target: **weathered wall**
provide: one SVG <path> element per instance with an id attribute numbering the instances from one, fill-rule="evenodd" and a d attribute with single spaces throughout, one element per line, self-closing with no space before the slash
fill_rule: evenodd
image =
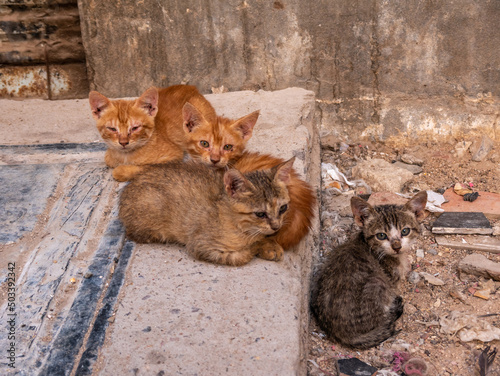
<path id="1" fill-rule="evenodd" d="M 457 136 L 475 129 L 499 140 L 500 42 L 500 2 L 496 0 L 458 0 L 451 2 L 425 0 L 367 1 L 341 0 L 319 0 L 312 2 L 300 0 L 223 0 L 123 0 L 119 3 L 91 0 L 78 0 L 82 22 L 82 30 L 92 88 L 111 96 L 135 96 L 151 85 L 164 86 L 183 82 L 197 85 L 206 94 L 214 87 L 225 86 L 228 90 L 257 89 L 275 90 L 295 86 L 314 90 L 323 116 L 323 132 L 330 132 L 346 139 L 363 136 L 383 141 L 394 135 L 405 134 L 416 136 L 425 131 L 436 134 Z"/>
<path id="2" fill-rule="evenodd" d="M 87 95 L 89 85 L 86 72 L 85 57 L 81 36 L 79 14 L 76 0 L 0 0 L 0 97 L 33 97 L 58 99 L 83 97 Z"/>

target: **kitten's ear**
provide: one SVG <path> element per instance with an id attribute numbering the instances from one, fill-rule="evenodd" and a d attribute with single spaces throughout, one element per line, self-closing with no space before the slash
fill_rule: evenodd
<path id="1" fill-rule="evenodd" d="M 95 120 L 98 120 L 102 115 L 106 108 L 108 108 L 111 103 L 109 99 L 103 95 L 96 91 L 91 91 L 89 94 L 89 101 L 92 113 L 92 117 L 93 116 Z"/>
<path id="2" fill-rule="evenodd" d="M 227 171 L 224 175 L 224 181 L 225 189 L 229 196 L 235 198 L 247 196 L 255 189 L 252 183 L 245 178 L 238 170 L 232 169 Z"/>
<path id="3" fill-rule="evenodd" d="M 158 107 L 159 95 L 157 87 L 151 87 L 144 92 L 135 102 L 135 106 L 138 107 L 144 111 L 150 116 L 155 117 L 158 111 Z"/>
<path id="4" fill-rule="evenodd" d="M 374 209 L 372 207 L 369 203 L 359 197 L 353 196 L 351 199 L 351 207 L 354 217 L 355 222 L 358 226 L 363 227 L 367 218 L 371 215 Z"/>
<path id="5" fill-rule="evenodd" d="M 282 182 L 287 185 L 290 181 L 290 175 L 292 170 L 295 157 L 292 157 L 291 159 L 276 166 L 274 168 L 276 171 L 274 177 L 275 180 Z"/>
<path id="6" fill-rule="evenodd" d="M 404 209 L 408 210 L 412 212 L 416 215 L 417 220 L 422 220 L 425 216 L 425 209 L 427 201 L 427 192 L 425 191 L 420 191 L 411 199 L 405 204 Z"/>
<path id="7" fill-rule="evenodd" d="M 254 127 L 258 119 L 260 111 L 258 110 L 237 120 L 231 125 L 231 128 L 239 131 L 242 136 L 243 140 L 248 140 L 252 135 Z"/>
<path id="8" fill-rule="evenodd" d="M 197 127 L 201 124 L 203 120 L 203 116 L 199 110 L 189 102 L 186 102 L 182 109 L 183 121 L 183 126 L 186 133 L 190 133 Z"/>

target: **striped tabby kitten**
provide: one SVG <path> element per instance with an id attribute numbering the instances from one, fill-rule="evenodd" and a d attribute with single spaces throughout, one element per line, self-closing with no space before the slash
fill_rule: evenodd
<path id="1" fill-rule="evenodd" d="M 376 346 L 396 333 L 395 322 L 403 314 L 403 301 L 398 292 L 397 284 L 407 273 L 409 266 L 406 254 L 420 233 L 420 221 L 423 217 L 428 194 L 424 191 L 417 194 L 403 206 L 390 205 L 372 206 L 360 198 L 352 197 L 351 204 L 355 222 L 362 230 L 354 235 L 351 240 L 331 251 L 318 273 L 317 283 L 313 284 L 311 306 L 320 326 L 332 340 L 350 348 L 367 349 Z"/>
<path id="2" fill-rule="evenodd" d="M 277 243 L 264 242 L 266 237 L 274 234 L 281 228 L 290 200 L 287 189 L 294 159 L 293 158 L 270 169 L 254 171 L 243 174 L 235 169 L 215 169 L 201 163 L 176 161 L 165 164 L 146 167 L 124 189 L 120 199 L 119 215 L 125 227 L 127 236 L 134 241 L 143 243 L 158 242 L 173 242 L 186 245 L 187 251 L 198 259 L 220 264 L 237 266 L 246 264 L 256 256 L 269 260 L 278 261 L 283 257 L 283 248 Z"/>

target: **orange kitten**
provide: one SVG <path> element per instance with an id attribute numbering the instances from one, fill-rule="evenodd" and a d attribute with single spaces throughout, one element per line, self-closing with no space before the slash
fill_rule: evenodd
<path id="1" fill-rule="evenodd" d="M 103 139 L 109 146 L 105 156 L 105 161 L 108 166 L 114 168 L 113 176 L 116 180 L 123 181 L 128 180 L 141 169 L 136 166 L 161 163 L 182 158 L 186 149 L 186 134 L 179 125 L 183 123 L 182 107 L 188 102 L 199 109 L 196 118 L 197 123 L 201 126 L 206 126 L 214 122 L 216 115 L 212 106 L 198 91 L 194 86 L 178 85 L 158 90 L 153 87 L 147 90 L 137 100 L 111 100 L 93 90 L 89 95 L 90 106 L 98 129 Z"/>

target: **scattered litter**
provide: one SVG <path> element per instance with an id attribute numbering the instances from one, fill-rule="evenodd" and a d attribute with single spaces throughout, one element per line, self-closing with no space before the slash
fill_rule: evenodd
<path id="1" fill-rule="evenodd" d="M 479 194 L 478 192 L 475 192 L 471 193 L 467 193 L 463 195 L 463 200 L 465 201 L 472 202 L 476 200 L 479 196 Z"/>
<path id="2" fill-rule="evenodd" d="M 76 283 L 76 278 L 73 277 L 68 281 L 72 284 Z"/>
<path id="3" fill-rule="evenodd" d="M 445 282 L 431 274 L 424 272 L 419 272 L 420 276 L 422 277 L 430 284 L 438 286 L 441 286 L 445 284 Z"/>
<path id="4" fill-rule="evenodd" d="M 493 230 L 489 221 L 483 213 L 479 212 L 445 212 L 440 215 L 432 225 L 432 233 L 437 234 L 478 234 L 487 235 L 491 234 Z"/>
<path id="5" fill-rule="evenodd" d="M 479 357 L 478 361 L 480 369 L 480 376 L 487 376 L 489 372 L 489 369 L 493 362 L 495 358 L 497 353 L 497 349 L 495 347 L 494 349 L 490 351 L 490 346 L 486 346 L 483 350 Z"/>
<path id="6" fill-rule="evenodd" d="M 488 342 L 500 339 L 500 329 L 493 326 L 484 320 L 479 320 L 476 316 L 462 313 L 457 311 L 452 311 L 450 314 L 440 317 L 441 332 L 454 335 L 458 334 L 459 339 L 463 342 L 469 342 L 473 340 L 479 340 L 483 342 Z"/>
<path id="7" fill-rule="evenodd" d="M 453 189 L 455 193 L 461 196 L 463 196 L 466 194 L 473 193 L 473 191 L 470 186 L 469 184 L 463 183 L 456 183 Z"/>
<path id="8" fill-rule="evenodd" d="M 420 358 L 413 358 L 409 360 L 403 365 L 402 371 L 403 371 L 405 375 L 410 376 L 423 376 L 427 375 L 428 366 L 424 360 Z"/>
<path id="9" fill-rule="evenodd" d="M 485 289 L 483 290 L 478 290 L 474 292 L 473 296 L 486 300 L 489 300 L 490 298 L 491 291 L 489 289 Z"/>
<path id="10" fill-rule="evenodd" d="M 367 364 L 356 358 L 351 358 L 349 359 L 338 359 L 337 363 L 339 374 L 341 376 L 372 376 L 376 371 L 377 373 L 377 368 Z"/>
<path id="11" fill-rule="evenodd" d="M 380 370 L 375 373 L 374 376 L 399 376 L 400 374 L 396 372 L 390 370 L 382 369 L 384 370 Z"/>
<path id="12" fill-rule="evenodd" d="M 447 201 L 443 195 L 435 192 L 431 190 L 427 190 L 427 197 L 426 210 L 430 212 L 438 213 L 442 213 L 445 211 L 440 206 Z M 409 199 L 413 197 L 413 195 L 404 194 L 400 193 L 395 193 L 398 195 L 407 199 Z"/>
<path id="13" fill-rule="evenodd" d="M 343 173 L 339 171 L 338 167 L 330 163 L 322 163 L 321 167 L 322 171 L 322 177 L 325 188 L 332 190 L 338 194 L 342 194 L 356 187 L 365 187 L 367 195 L 372 193 L 371 188 L 362 180 L 357 180 L 349 181 Z"/>

